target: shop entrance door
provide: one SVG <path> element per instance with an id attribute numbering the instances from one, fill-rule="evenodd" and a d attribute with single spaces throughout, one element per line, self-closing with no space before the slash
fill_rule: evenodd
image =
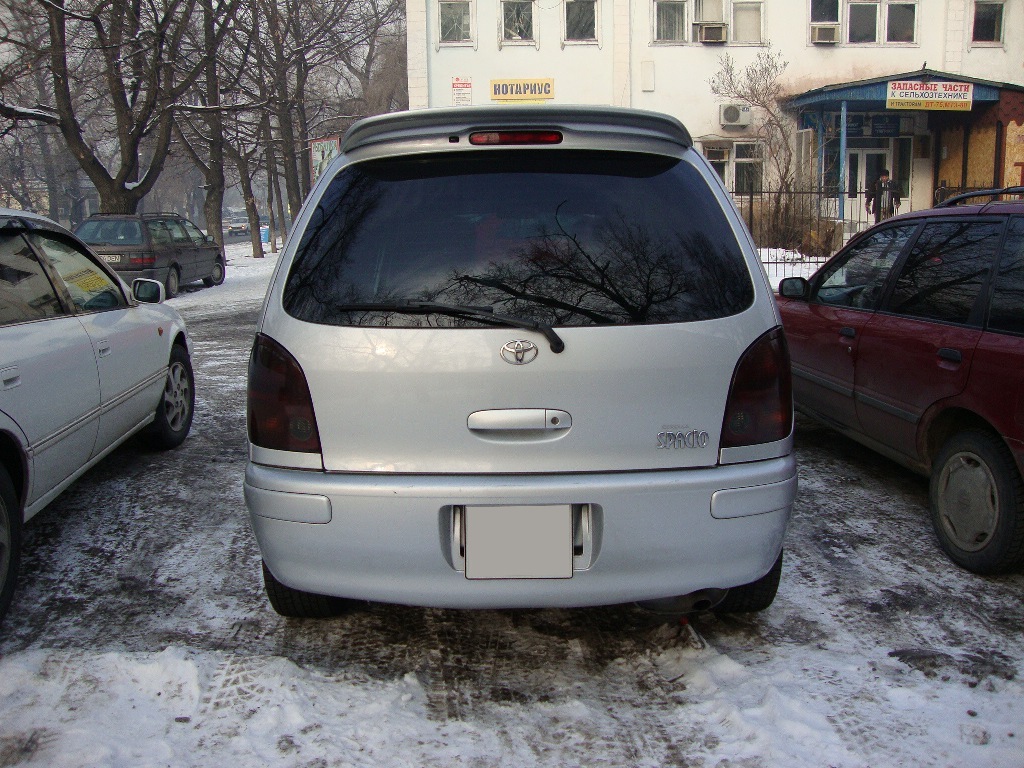
<path id="1" fill-rule="evenodd" d="M 847 193 L 846 218 L 859 221 L 868 219 L 865 207 L 865 197 L 868 187 L 876 181 L 883 169 L 889 169 L 891 174 L 891 151 L 887 149 L 875 149 L 849 148 L 847 158 Z"/>

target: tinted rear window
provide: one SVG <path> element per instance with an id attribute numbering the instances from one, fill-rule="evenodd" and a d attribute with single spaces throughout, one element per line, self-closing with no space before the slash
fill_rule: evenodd
<path id="1" fill-rule="evenodd" d="M 480 152 L 370 161 L 344 168 L 326 190 L 300 242 L 284 291 L 284 307 L 291 316 L 314 323 L 341 325 L 474 325 L 473 319 L 345 310 L 342 305 L 415 300 L 492 307 L 495 313 L 522 317 L 558 326 L 665 323 L 713 319 L 735 314 L 751 305 L 754 293 L 750 274 L 729 223 L 700 173 L 684 161 L 653 155 L 552 150 L 548 151 Z"/>
<path id="2" fill-rule="evenodd" d="M 142 245 L 144 240 L 139 220 L 89 220 L 82 223 L 74 233 L 88 244 L 105 244 L 114 246 L 123 245 Z"/>

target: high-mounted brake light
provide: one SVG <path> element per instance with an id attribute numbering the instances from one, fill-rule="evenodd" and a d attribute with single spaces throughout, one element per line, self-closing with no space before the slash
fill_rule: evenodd
<path id="1" fill-rule="evenodd" d="M 475 132 L 469 135 L 469 142 L 474 145 L 550 145 L 562 143 L 562 134 L 557 131 L 537 130 L 535 131 L 503 131 Z"/>
<path id="2" fill-rule="evenodd" d="M 258 333 L 251 354 L 248 372 L 248 429 L 250 441 L 255 445 L 273 450 L 319 453 L 321 449 L 316 420 L 307 381 L 301 367 L 292 355 L 274 340 Z"/>
<path id="3" fill-rule="evenodd" d="M 722 431 L 721 448 L 728 448 L 782 441 L 791 433 L 793 421 L 793 408 L 790 360 L 785 336 L 781 328 L 777 327 L 762 336 L 745 351 L 735 369 L 728 397 Z"/>

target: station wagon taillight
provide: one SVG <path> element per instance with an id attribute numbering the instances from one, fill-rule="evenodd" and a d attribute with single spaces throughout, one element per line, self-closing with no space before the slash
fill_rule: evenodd
<path id="1" fill-rule="evenodd" d="M 129 259 L 130 265 L 134 267 L 150 267 L 155 266 L 156 260 L 156 256 L 152 254 L 140 254 L 136 255 L 131 255 Z"/>
<path id="2" fill-rule="evenodd" d="M 250 358 L 248 372 L 248 431 L 250 441 L 255 445 L 273 450 L 318 453 L 321 448 L 311 397 L 305 376 L 299 364 L 289 352 L 268 336 L 257 334 Z"/>
<path id="3" fill-rule="evenodd" d="M 721 448 L 729 448 L 773 442 L 785 439 L 792 431 L 793 409 L 790 361 L 786 340 L 782 328 L 778 327 L 762 336 L 745 351 L 735 369 L 728 397 L 722 431 Z"/>

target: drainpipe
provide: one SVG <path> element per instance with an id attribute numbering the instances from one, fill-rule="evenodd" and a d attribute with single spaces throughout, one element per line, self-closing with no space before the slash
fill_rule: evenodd
<path id="1" fill-rule="evenodd" d="M 839 158 L 839 193 L 838 216 L 840 221 L 845 221 L 845 201 L 847 192 L 846 183 L 847 125 L 847 101 L 844 100 L 841 104 L 841 124 Z"/>

